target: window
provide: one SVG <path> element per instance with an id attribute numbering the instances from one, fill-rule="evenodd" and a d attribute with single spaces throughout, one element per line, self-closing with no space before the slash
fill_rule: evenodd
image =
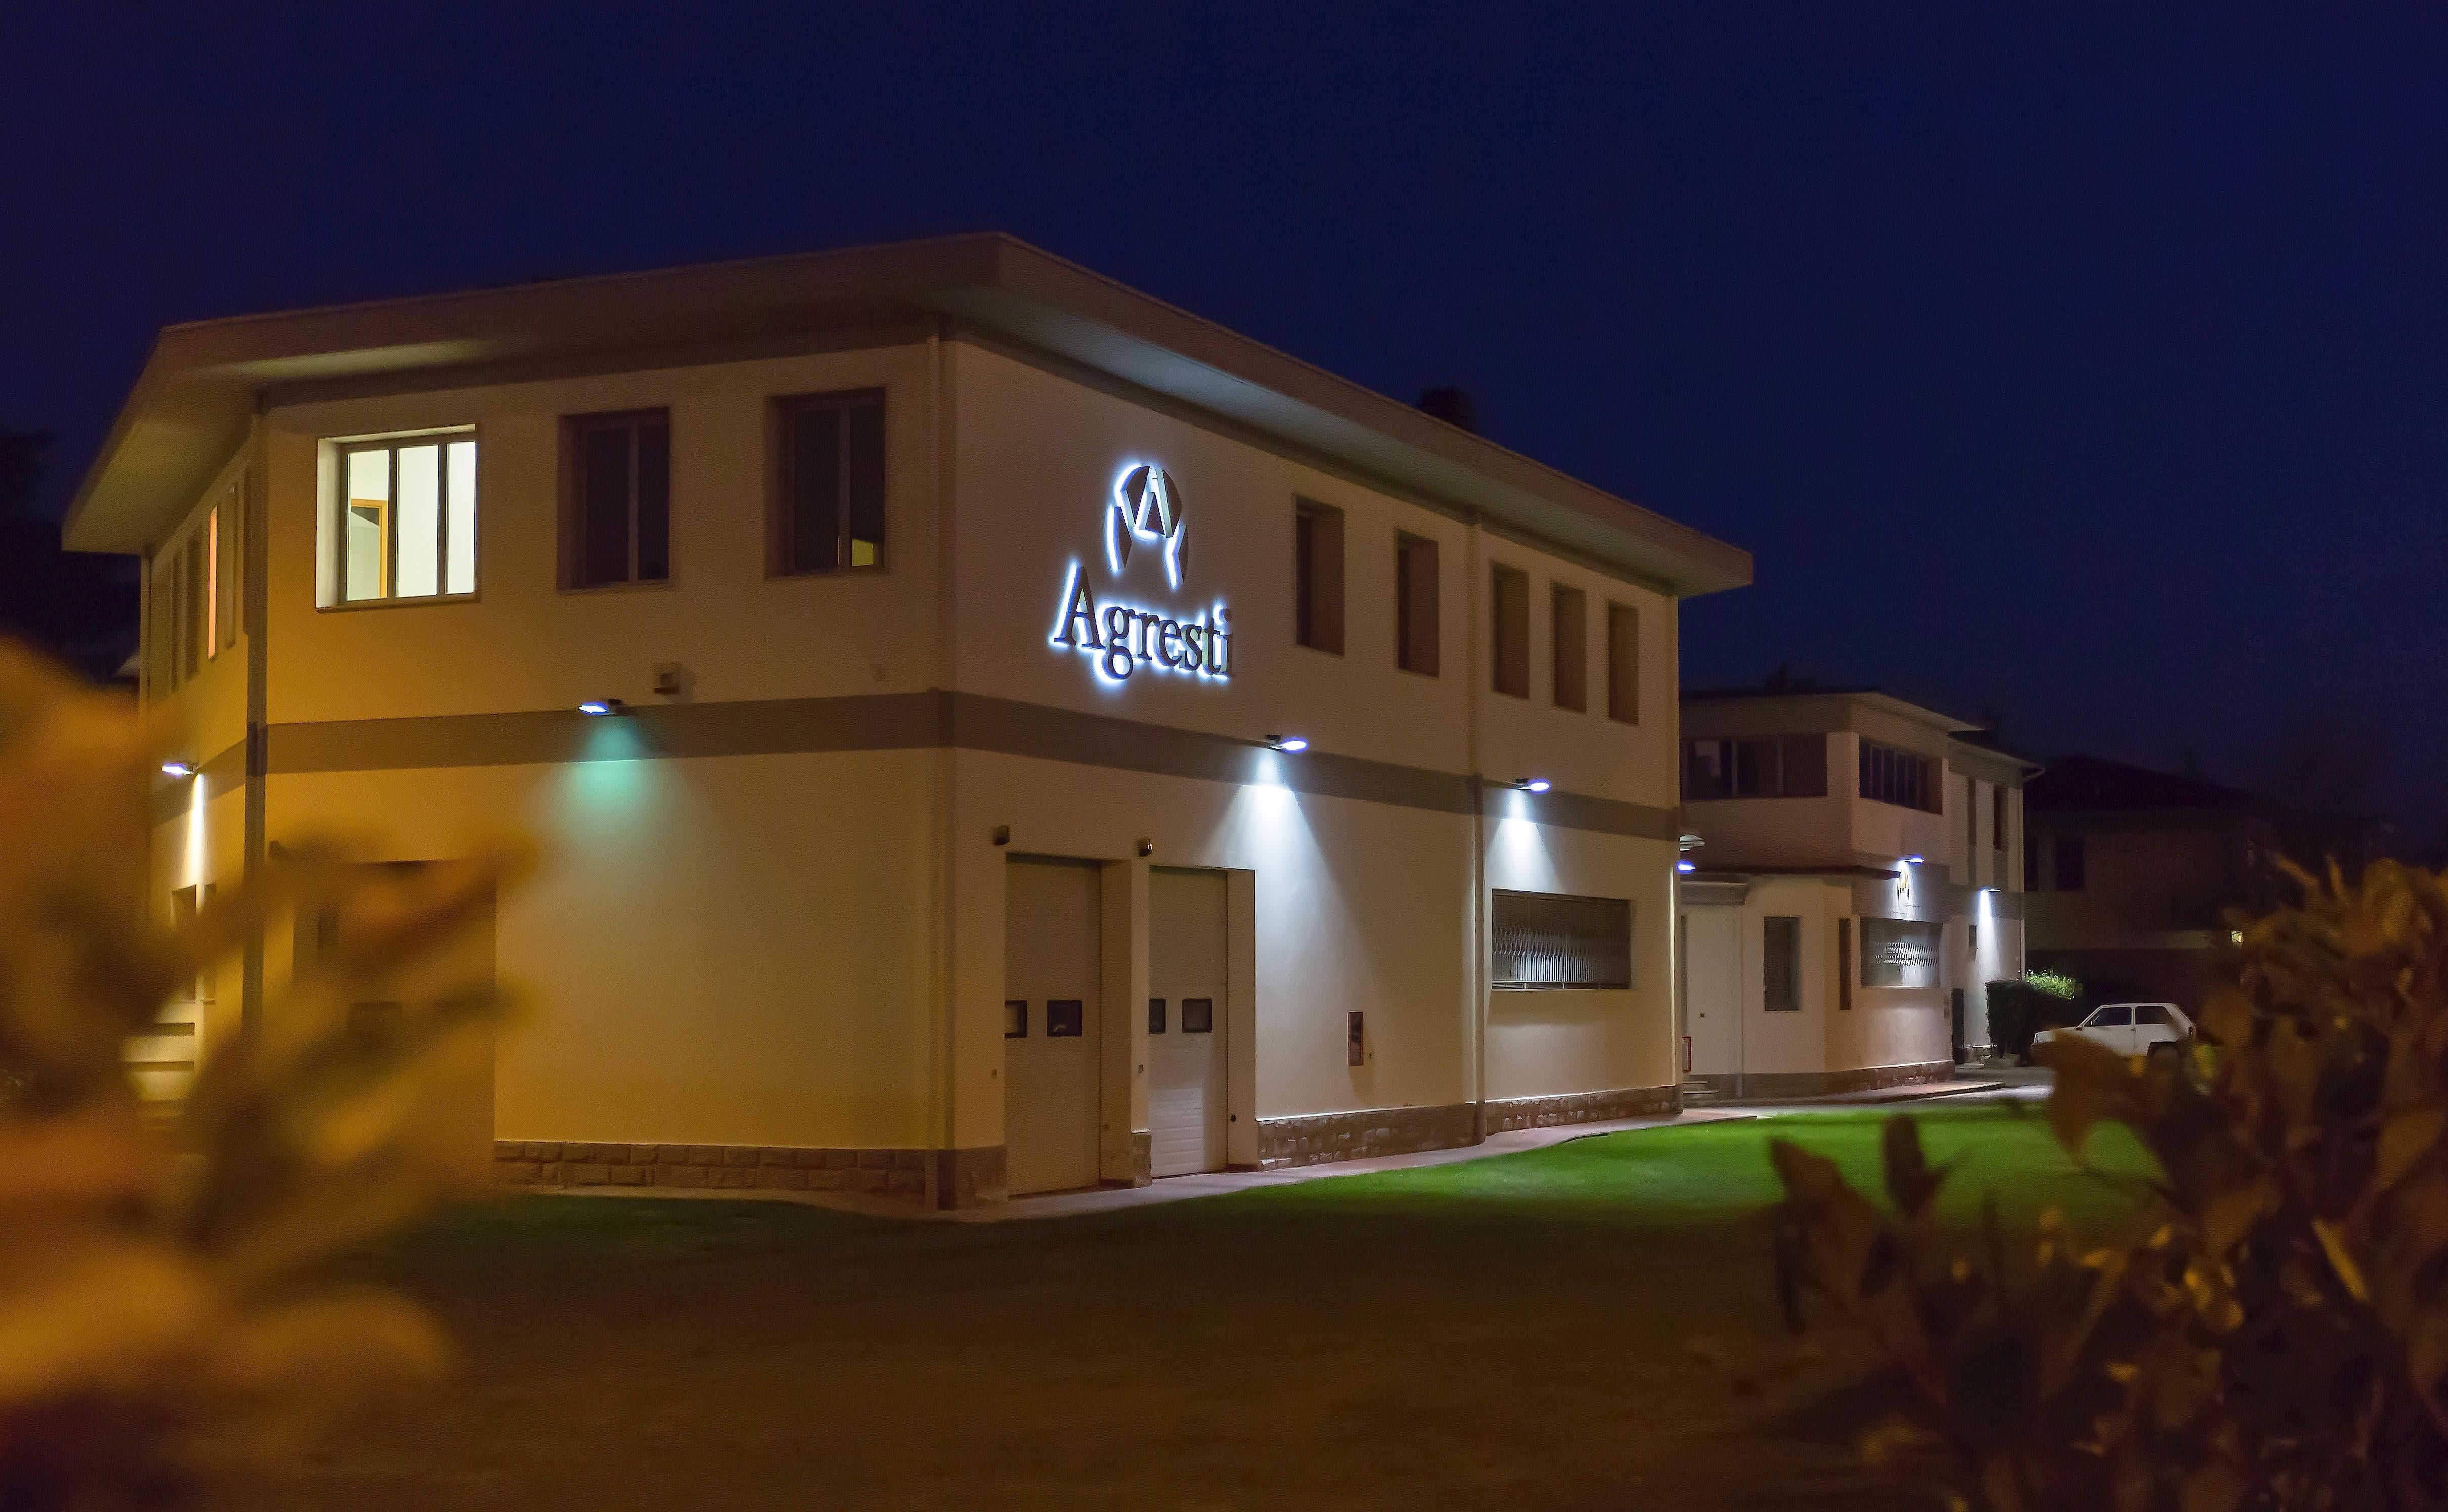
<path id="1" fill-rule="evenodd" d="M 333 603 L 385 602 L 472 594 L 475 590 L 476 529 L 476 442 L 463 435 L 416 437 L 342 445 L 337 450 L 339 495 L 326 519 Z"/>
<path id="2" fill-rule="evenodd" d="M 668 580 L 670 457 L 668 411 L 565 417 L 562 426 L 562 480 L 561 585 L 565 589 Z"/>
<path id="3" fill-rule="evenodd" d="M 1185 1034 L 1208 1034 L 1213 1032 L 1213 998 L 1185 998 L 1181 1003 L 1181 1032 Z"/>
<path id="4" fill-rule="evenodd" d="M 1439 582 L 1437 543 L 1427 539 L 1403 534 L 1396 541 L 1396 657 L 1398 668 L 1432 677 L 1440 675 Z"/>
<path id="5" fill-rule="evenodd" d="M 1301 499 L 1295 503 L 1295 641 L 1298 645 L 1339 655 L 1344 651 L 1343 510 Z"/>
<path id="6" fill-rule="evenodd" d="M 1766 1012 L 1800 1012 L 1800 963 L 1801 917 L 1770 915 L 1763 917 L 1762 979 Z"/>
<path id="7" fill-rule="evenodd" d="M 209 544 L 206 531 L 199 530 L 190 535 L 181 554 L 182 569 L 180 627 L 182 678 L 193 679 L 201 669 L 209 630 L 207 608 Z"/>
<path id="8" fill-rule="evenodd" d="M 1633 982 L 1631 932 L 1632 908 L 1630 901 L 1498 890 L 1492 894 L 1493 986 L 1501 988 L 1566 988 L 1629 989 Z"/>
<path id="9" fill-rule="evenodd" d="M 1695 801 L 1763 797 L 1818 797 L 1826 796 L 1826 740 L 1824 735 L 1688 740 L 1685 769 L 1685 798 Z"/>
<path id="10" fill-rule="evenodd" d="M 1045 1038 L 1078 1038 L 1083 1035 L 1083 1000 L 1048 1000 L 1045 1005 Z"/>
<path id="11" fill-rule="evenodd" d="M 154 571 L 148 601 L 149 621 L 146 652 L 147 692 L 156 699 L 166 696 L 177 686 L 175 557 L 171 564 Z"/>
<path id="12" fill-rule="evenodd" d="M 1933 779 L 1932 764 L 1929 758 L 1864 738 L 1860 743 L 1860 795 L 1865 798 L 1936 813 L 1941 796 Z"/>
<path id="13" fill-rule="evenodd" d="M 1492 657 L 1492 687 L 1497 693 L 1525 699 L 1529 695 L 1529 603 L 1527 575 L 1517 569 L 1496 565 L 1492 569 L 1491 624 L 1493 637 Z"/>
<path id="14" fill-rule="evenodd" d="M 215 654 L 235 645 L 243 612 L 240 589 L 242 580 L 240 553 L 245 505 L 245 479 L 243 475 L 228 488 L 211 514 L 208 526 L 213 543 L 214 569 L 214 596 L 212 643 Z"/>
<path id="15" fill-rule="evenodd" d="M 1836 920 L 1838 1006 L 1840 1011 L 1848 1011 L 1853 1007 L 1852 921 L 1850 917 L 1841 917 Z"/>
<path id="16" fill-rule="evenodd" d="M 2003 852 L 2008 848 L 2008 789 L 2001 784 L 1991 789 L 1991 845 L 1994 850 Z"/>
<path id="17" fill-rule="evenodd" d="M 1166 1033 L 1167 1008 L 1167 1000 L 1160 997 L 1150 997 L 1148 1007 L 1148 1032 L 1152 1035 Z"/>
<path id="18" fill-rule="evenodd" d="M 775 498 L 771 528 L 770 571 L 777 577 L 881 566 L 885 530 L 885 397 L 882 390 L 775 400 Z"/>
<path id="19" fill-rule="evenodd" d="M 2024 887 L 2026 891 L 2037 891 L 2040 890 L 2038 871 L 2039 847 L 2027 841 L 2023 852 L 2024 873 Z"/>
<path id="20" fill-rule="evenodd" d="M 2166 1005 L 2155 1004 L 2134 1005 L 2133 1014 L 2134 1024 L 2144 1026 L 2174 1027 Z"/>
<path id="21" fill-rule="evenodd" d="M 2080 835 L 2059 835 L 2055 840 L 2055 872 L 2054 887 L 2058 890 L 2082 890 L 2086 885 L 2086 868 L 2085 838 Z"/>
<path id="22" fill-rule="evenodd" d="M 1004 1000 L 1004 1038 L 1009 1039 L 1025 1039 L 1028 1033 L 1028 1004 L 1026 1000 Z"/>
<path id="23" fill-rule="evenodd" d="M 224 606 L 221 591 L 223 560 L 221 553 L 221 509 L 217 506 L 207 512 L 202 537 L 205 558 L 204 586 L 205 622 L 204 653 L 207 659 L 217 659 L 222 644 Z"/>
<path id="24" fill-rule="evenodd" d="M 2129 1005 L 2106 1005 L 2095 1011 L 2083 1024 L 2087 1027 L 2104 1027 L 2130 1026 L 2132 1020 L 2132 1010 Z"/>
<path id="25" fill-rule="evenodd" d="M 1639 721 L 1638 616 L 1635 608 L 1618 603 L 1608 604 L 1608 641 L 1609 718 L 1635 725 Z"/>
<path id="26" fill-rule="evenodd" d="M 1938 985 L 1940 925 L 1916 921 L 1866 918 L 1862 920 L 1862 985 L 1865 987 L 1904 988 L 1935 988 Z"/>
<path id="27" fill-rule="evenodd" d="M 1558 584 L 1551 588 L 1553 700 L 1557 707 L 1583 713 L 1587 708 L 1586 677 L 1587 664 L 1586 595 L 1580 590 Z"/>

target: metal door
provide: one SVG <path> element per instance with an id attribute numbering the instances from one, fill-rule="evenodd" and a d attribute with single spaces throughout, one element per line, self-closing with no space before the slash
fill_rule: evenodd
<path id="1" fill-rule="evenodd" d="M 1095 864 L 1016 858 L 1007 864 L 1005 1044 L 1007 1182 L 1013 1195 L 1093 1186 L 1099 1177 L 1099 871 Z"/>
<path id="2" fill-rule="evenodd" d="M 1150 877 L 1149 1109 L 1152 1136 L 1152 1172 L 1157 1177 L 1220 1170 L 1227 1162 L 1227 978 L 1226 880 L 1223 872 L 1157 870 Z"/>

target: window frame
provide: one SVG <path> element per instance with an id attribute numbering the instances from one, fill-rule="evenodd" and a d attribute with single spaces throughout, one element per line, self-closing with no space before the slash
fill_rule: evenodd
<path id="1" fill-rule="evenodd" d="M 1639 612 L 1636 606 L 1610 600 L 1608 603 L 1608 717 L 1615 721 L 1636 726 L 1640 723 L 1640 684 L 1639 664 L 1640 642 Z"/>
<path id="2" fill-rule="evenodd" d="M 1802 934 L 1803 918 L 1799 915 L 1765 914 L 1761 918 L 1761 961 L 1762 1006 L 1764 1012 L 1799 1014 L 1803 1009 Z"/>
<path id="3" fill-rule="evenodd" d="M 486 555 L 483 473 L 485 447 L 480 425 L 469 424 L 355 436 L 322 438 L 332 465 L 331 489 L 318 507 L 318 576 L 328 572 L 332 600 L 316 603 L 317 612 L 374 611 L 480 602 Z M 470 587 L 465 592 L 403 597 L 392 593 L 366 599 L 350 599 L 346 593 L 347 565 L 348 457 L 360 452 L 386 449 L 392 454 L 389 469 L 390 511 L 397 507 L 397 453 L 400 449 L 430 444 L 442 451 L 437 472 L 436 588 L 447 588 L 449 577 L 449 447 L 462 440 L 473 445 L 477 501 L 471 514 Z M 385 582 L 396 582 L 397 536 L 393 524 L 384 526 L 386 545 Z"/>
<path id="4" fill-rule="evenodd" d="M 768 486 L 766 575 L 769 580 L 820 579 L 887 573 L 892 567 L 892 532 L 890 515 L 892 488 L 890 410 L 887 386 L 875 385 L 851 389 L 774 396 L 767 401 Z M 795 565 L 797 540 L 791 425 L 798 416 L 825 411 L 842 416 L 837 463 L 839 487 L 834 562 L 832 566 L 801 567 Z M 853 563 L 852 466 L 849 418 L 853 411 L 870 408 L 876 412 L 878 429 L 877 535 L 874 562 L 862 565 Z"/>
<path id="5" fill-rule="evenodd" d="M 1531 698 L 1530 612 L 1530 576 L 1524 569 L 1500 562 L 1490 564 L 1489 610 L 1491 666 L 1490 691 L 1494 694 L 1526 700 Z"/>
<path id="6" fill-rule="evenodd" d="M 1638 989 L 1636 909 L 1632 899 L 1490 888 L 1488 894 L 1489 988 L 1493 991 L 1629 991 Z M 1586 914 L 1603 909 L 1619 915 L 1621 931 L 1621 980 L 1538 981 L 1500 977 L 1508 956 L 1524 953 L 1505 948 L 1506 926 L 1499 921 L 1507 901 L 1522 901 L 1569 912 L 1568 906 L 1579 906 Z M 1614 953 L 1610 940 L 1603 965 L 1614 966 Z M 1597 951 L 1585 952 L 1583 959 L 1595 958 Z M 1516 928 L 1532 928 L 1536 921 Z"/>
<path id="7" fill-rule="evenodd" d="M 1933 779 L 1934 757 L 1863 736 L 1858 740 L 1856 797 L 1924 813 L 1943 813 L 1943 787 Z M 1875 785 L 1903 795 L 1871 791 Z M 1907 769 L 1915 775 L 1908 780 L 1902 775 Z M 1881 776 L 1882 767 L 1893 780 Z"/>
<path id="8" fill-rule="evenodd" d="M 659 590 L 672 587 L 675 575 L 671 547 L 672 472 L 672 421 L 668 405 L 564 415 L 560 417 L 559 539 L 559 591 L 589 594 L 606 589 Z M 586 441 L 593 433 L 618 430 L 627 435 L 627 576 L 588 582 L 586 567 Z M 641 517 L 643 475 L 642 430 L 658 423 L 663 433 L 662 576 L 651 579 L 641 575 L 645 536 Z"/>
<path id="9" fill-rule="evenodd" d="M 1937 922 L 1865 915 L 1862 916 L 1858 952 L 1861 985 L 1865 990 L 1934 992 L 1943 987 L 1944 928 Z M 1874 982 L 1870 980 L 1874 942 L 1872 935 L 1886 929 L 1908 931 L 1929 947 L 1925 961 L 1917 964 L 1927 966 L 1929 980 L 1925 983 L 1899 982 Z"/>
<path id="10" fill-rule="evenodd" d="M 1441 609 L 1442 583 L 1440 546 L 1436 539 L 1397 529 L 1394 549 L 1395 604 L 1394 660 L 1398 670 L 1430 678 L 1441 677 Z M 1414 563 L 1425 563 L 1425 573 L 1414 573 Z"/>
<path id="11" fill-rule="evenodd" d="M 1588 596 L 1584 589 L 1558 581 L 1551 581 L 1550 602 L 1551 621 L 1551 700 L 1555 707 L 1576 713 L 1588 713 Z"/>

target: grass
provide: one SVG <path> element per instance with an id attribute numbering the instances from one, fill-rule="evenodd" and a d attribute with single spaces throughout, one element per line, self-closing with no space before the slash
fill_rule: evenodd
<path id="1" fill-rule="evenodd" d="M 1843 1425 L 1745 1405 L 1688 1349 L 1704 1335 L 1740 1354 L 1777 1347 L 1763 1211 L 1777 1194 L 1764 1154 L 1771 1131 L 1802 1139 L 1874 1187 L 1880 1117 L 1849 1112 L 1607 1137 L 1470 1163 L 1279 1187 L 1081 1218 L 974 1226 L 890 1222 L 771 1203 L 525 1197 L 462 1210 L 395 1242 L 365 1265 L 430 1301 L 467 1343 L 469 1367 L 450 1388 L 335 1445 L 273 1504 L 338 1508 L 681 1507 L 1472 1507 L 1895 1505 L 1894 1494 L 1858 1472 Z M 1989 1107 L 1922 1114 L 1932 1155 L 1964 1161 L 1941 1211 L 1966 1224 L 1993 1186 L 2011 1223 L 2059 1202 L 2094 1228 L 2116 1222 L 2124 1197 L 2071 1169 L 2036 1122 Z M 2109 1164 L 2139 1169 L 2131 1148 L 2109 1148 Z"/>

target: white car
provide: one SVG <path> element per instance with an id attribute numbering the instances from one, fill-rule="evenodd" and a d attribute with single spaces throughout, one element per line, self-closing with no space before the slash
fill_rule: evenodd
<path id="1" fill-rule="evenodd" d="M 2195 1036 L 2195 1026 L 2188 1015 L 2174 1005 L 2166 1003 L 2123 1003 L 2099 1005 L 2079 1024 L 2069 1027 L 2043 1029 L 2032 1036 L 2035 1047 L 2060 1036 L 2077 1036 L 2126 1055 L 2171 1053 Z"/>

